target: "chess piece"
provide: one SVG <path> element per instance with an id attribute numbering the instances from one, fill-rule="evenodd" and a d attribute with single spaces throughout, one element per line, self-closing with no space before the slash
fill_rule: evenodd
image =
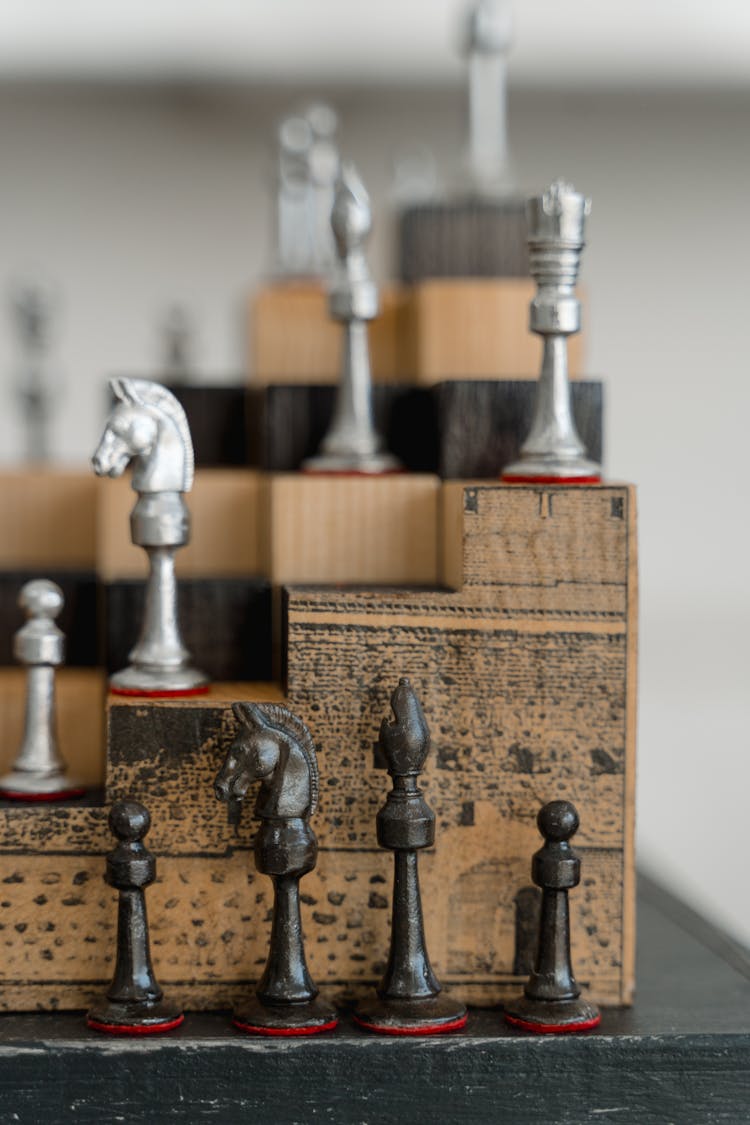
<path id="1" fill-rule="evenodd" d="M 26 613 L 27 621 L 14 636 L 14 657 L 27 668 L 27 688 L 24 732 L 20 749 L 10 772 L 0 779 L 0 797 L 27 801 L 48 801 L 81 796 L 86 790 L 66 773 L 66 767 L 58 747 L 55 710 L 55 669 L 63 664 L 65 656 L 65 636 L 54 621 L 65 604 L 59 585 L 45 579 L 38 579 L 24 584 L 19 597 L 19 605 Z"/>
<path id="2" fill-rule="evenodd" d="M 322 102 L 313 102 L 299 113 L 285 117 L 278 128 L 277 250 L 279 271 L 285 277 L 324 277 L 328 275 L 335 259 L 330 220 L 335 185 L 340 165 L 339 153 L 335 141 L 338 119 L 334 108 Z"/>
<path id="3" fill-rule="evenodd" d="M 104 433 L 91 461 L 97 476 L 119 477 L 133 462 L 132 486 L 139 496 L 130 518 L 132 541 L 147 551 L 149 566 L 144 617 L 140 637 L 129 655 L 130 665 L 110 678 L 111 689 L 121 694 L 181 696 L 207 691 L 207 677 L 191 665 L 189 653 L 182 642 L 178 619 L 174 557 L 176 549 L 188 543 L 190 526 L 184 495 L 192 487 L 194 472 L 192 440 L 184 411 L 173 394 L 157 383 L 136 379 L 113 379 L 109 384 L 118 401 L 107 421 Z"/>
<path id="4" fill-rule="evenodd" d="M 337 391 L 332 422 L 317 455 L 303 462 L 302 469 L 315 472 L 378 474 L 400 470 L 400 462 L 384 449 L 384 441 L 374 428 L 372 406 L 372 388 L 367 323 L 379 312 L 377 287 L 371 278 L 364 252 L 364 243 L 371 230 L 371 212 L 369 198 L 353 166 L 347 163 L 342 168 L 337 185 L 331 221 L 341 268 L 340 274 L 330 293 L 329 308 L 332 317 L 344 325 L 342 373 Z"/>
<path id="5" fill-rule="evenodd" d="M 193 350 L 193 324 L 188 311 L 183 305 L 175 303 L 168 309 L 163 322 L 163 345 L 164 353 L 162 377 L 166 383 L 180 386 L 191 381 L 193 370 L 192 354 Z"/>
<path id="6" fill-rule="evenodd" d="M 318 843 L 309 823 L 318 803 L 318 767 L 312 735 L 302 721 L 280 704 L 235 703 L 232 708 L 239 723 L 238 733 L 215 780 L 216 798 L 227 802 L 230 822 L 237 822 L 249 786 L 258 779 L 261 785 L 254 812 L 260 823 L 255 840 L 255 860 L 257 870 L 271 877 L 274 887 L 274 906 L 268 961 L 253 998 L 235 1010 L 232 1022 L 243 1031 L 272 1036 L 312 1035 L 332 1029 L 337 1023 L 336 1011 L 321 999 L 306 965 L 300 914 L 299 879 L 315 867 Z"/>
<path id="7" fill-rule="evenodd" d="M 513 1026 L 539 1033 L 559 1033 L 583 1031 L 599 1026 L 600 1014 L 597 1008 L 580 997 L 580 990 L 574 978 L 571 962 L 568 891 L 579 884 L 581 861 L 568 843 L 579 827 L 578 814 L 573 804 L 558 799 L 547 804 L 538 813 L 537 824 L 545 842 L 542 848 L 534 854 L 532 862 L 532 880 L 542 891 L 538 945 L 533 969 L 522 996 L 505 1006 L 505 1020 Z"/>
<path id="8" fill-rule="evenodd" d="M 338 117 L 334 108 L 324 102 L 314 102 L 305 107 L 304 116 L 311 128 L 312 142 L 308 155 L 312 221 L 313 273 L 320 276 L 329 277 L 335 261 L 335 250 L 331 218 L 341 161 L 335 137 L 338 126 Z"/>
<path id="9" fill-rule="evenodd" d="M 469 74 L 469 163 L 473 189 L 481 194 L 506 194 L 512 186 L 507 137 L 507 58 L 513 39 L 513 7 L 509 0 L 479 0 L 470 7 L 467 17 L 465 43 Z"/>
<path id="10" fill-rule="evenodd" d="M 53 394 L 48 377 L 46 354 L 48 346 L 51 320 L 51 297 L 42 288 L 33 286 L 20 287 L 14 294 L 12 304 L 22 357 L 22 368 L 18 386 L 18 393 L 24 418 L 27 454 L 27 458 L 30 462 L 39 464 L 47 462 L 50 456 L 49 425 L 53 404 Z"/>
<path id="11" fill-rule="evenodd" d="M 451 998 L 440 995 L 441 989 L 430 964 L 425 941 L 418 873 L 418 849 L 432 846 L 435 838 L 435 815 L 426 803 L 416 783 L 430 748 L 430 734 L 418 699 L 407 678 L 401 678 L 390 699 L 395 721 L 383 720 L 380 732 L 380 746 L 394 785 L 377 816 L 377 835 L 379 846 L 394 850 L 394 871 L 391 944 L 387 968 L 375 998 L 360 1003 L 355 1010 L 355 1021 L 369 1030 L 390 1035 L 425 1035 L 457 1030 L 465 1025 L 467 1017 L 465 1005 Z"/>
<path id="12" fill-rule="evenodd" d="M 120 800 L 112 806 L 109 816 L 109 827 L 119 843 L 106 857 L 105 881 L 119 892 L 116 964 L 112 983 L 106 995 L 106 1001 L 90 1009 L 86 1017 L 87 1025 L 97 1031 L 123 1035 L 139 1035 L 166 1032 L 180 1025 L 184 1018 L 181 1009 L 163 1000 L 163 993 L 156 980 L 151 962 L 145 895 L 145 888 L 154 882 L 156 866 L 155 859 L 142 842 L 150 827 L 150 815 L 144 806 L 133 800 Z"/>
<path id="13" fill-rule="evenodd" d="M 558 179 L 540 196 L 528 200 L 530 271 L 539 289 L 530 306 L 530 329 L 542 336 L 544 348 L 531 431 L 521 447 L 520 459 L 503 470 L 502 480 L 509 483 L 532 481 L 543 483 L 598 483 L 601 478 L 601 466 L 587 458 L 572 416 L 570 383 L 568 377 L 567 337 L 580 331 L 580 303 L 574 293 L 582 250 L 585 219 L 590 211 L 590 201 L 568 184 Z"/>

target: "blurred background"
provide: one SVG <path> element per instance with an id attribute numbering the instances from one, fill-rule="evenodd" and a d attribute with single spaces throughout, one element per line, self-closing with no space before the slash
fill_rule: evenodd
<path id="1" fill-rule="evenodd" d="M 606 381 L 606 476 L 639 485 L 641 576 L 640 733 L 638 756 L 638 863 L 743 942 L 750 942 L 745 826 L 750 784 L 748 521 L 745 484 L 750 406 L 747 339 L 750 247 L 750 7 L 736 0 L 674 5 L 663 0 L 614 5 L 585 0 L 519 0 L 509 67 L 509 134 L 515 184 L 522 192 L 538 192 L 556 176 L 565 176 L 594 199 L 581 275 L 587 295 L 585 373 Z M 458 48 L 463 5 L 452 0 L 352 4 L 339 0 L 233 0 L 108 3 L 5 0 L 0 15 L 0 459 L 10 466 L 25 453 L 18 394 L 19 350 L 17 295 L 26 286 L 40 287 L 49 311 L 44 361 L 55 394 L 49 441 L 54 461 L 80 466 L 90 457 L 104 417 L 106 376 L 123 373 L 159 378 L 165 363 L 165 326 L 179 309 L 191 376 L 202 383 L 243 382 L 247 377 L 248 297 L 276 268 L 277 127 L 304 100 L 323 99 L 338 111 L 338 146 L 356 164 L 371 194 L 375 220 L 369 260 L 380 282 L 396 275 L 396 208 L 404 193 L 449 190 L 460 183 L 468 140 L 466 62 Z"/>

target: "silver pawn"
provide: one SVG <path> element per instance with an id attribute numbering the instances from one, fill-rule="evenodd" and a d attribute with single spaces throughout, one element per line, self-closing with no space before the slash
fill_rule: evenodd
<path id="1" fill-rule="evenodd" d="M 513 7 L 510 0 L 477 0 L 466 13 L 465 50 L 468 58 L 469 98 L 469 165 L 473 188 L 481 194 L 504 194 L 510 191 L 512 184 L 507 135 L 507 57 L 512 45 L 514 28 Z"/>
<path id="2" fill-rule="evenodd" d="M 377 287 L 370 275 L 364 251 L 364 244 L 371 231 L 372 221 L 369 197 L 354 167 L 344 163 L 338 178 L 331 220 L 340 265 L 338 277 L 329 294 L 329 313 L 344 325 L 342 368 L 331 425 L 321 444 L 319 453 L 303 463 L 303 469 L 316 472 L 376 474 L 397 471 L 401 468 L 400 461 L 385 450 L 385 442 L 375 429 L 372 411 L 372 387 L 367 322 L 377 315 L 379 305 Z"/>
<path id="3" fill-rule="evenodd" d="M 66 766 L 58 748 L 55 709 L 55 669 L 63 664 L 65 655 L 65 635 L 54 622 L 64 605 L 63 591 L 53 582 L 42 578 L 24 584 L 19 597 L 19 604 L 26 614 L 28 619 L 14 637 L 14 655 L 17 661 L 27 667 L 27 688 L 24 732 L 22 742 L 11 772 L 0 778 L 0 796 L 22 800 L 51 800 L 82 795 L 85 789 L 66 774 Z"/>
<path id="4" fill-rule="evenodd" d="M 563 180 L 557 180 L 540 196 L 528 200 L 527 207 L 530 272 L 539 287 L 530 307 L 530 329 L 542 337 L 544 350 L 531 430 L 522 446 L 520 460 L 504 468 L 502 479 L 508 481 L 540 480 L 553 482 L 594 483 L 601 479 L 601 466 L 588 459 L 573 419 L 568 371 L 567 337 L 580 331 L 581 319 L 580 303 L 574 293 L 584 241 L 585 218 L 590 212 L 590 201 Z"/>

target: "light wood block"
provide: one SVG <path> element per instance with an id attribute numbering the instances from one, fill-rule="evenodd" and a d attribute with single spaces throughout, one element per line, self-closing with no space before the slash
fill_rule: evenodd
<path id="1" fill-rule="evenodd" d="M 0 472 L 0 527 L 4 528 L 0 541 L 0 569 L 53 567 L 58 570 L 66 568 L 93 569 L 95 556 L 95 522 L 96 498 L 95 479 L 91 471 L 52 469 L 20 469 Z"/>
<path id="2" fill-rule="evenodd" d="M 281 283 L 258 290 L 251 303 L 251 328 L 250 379 L 255 386 L 279 383 L 336 383 L 340 377 L 342 328 L 329 316 L 327 291 L 321 284 Z M 410 372 L 404 368 L 402 345 L 407 304 L 407 292 L 398 286 L 386 286 L 380 293 L 380 314 L 369 326 L 370 351 L 373 379 L 379 382 L 399 381 Z"/>
<path id="3" fill-rule="evenodd" d="M 102 785 L 104 774 L 104 720 L 103 707 L 106 691 L 105 673 L 98 669 L 62 668 L 56 673 L 56 709 L 59 746 L 70 772 L 88 786 Z M 0 669 L 0 773 L 10 770 L 23 736 L 26 692 L 26 672 L 22 667 Z"/>
<path id="4" fill-rule="evenodd" d="M 269 479 L 267 575 L 272 583 L 433 584 L 437 578 L 437 542 L 439 479 L 429 474 L 391 474 L 379 476 L 345 476 L 301 473 L 272 475 Z"/>
<path id="5" fill-rule="evenodd" d="M 247 577 L 262 574 L 263 558 L 260 531 L 261 512 L 264 501 L 264 480 L 262 474 L 254 470 L 226 469 L 201 469 L 196 472 L 193 490 L 186 497 L 191 516 L 191 542 L 176 553 L 176 569 L 178 577 Z M 99 577 L 105 580 L 146 577 L 147 560 L 145 550 L 133 545 L 130 536 L 130 513 L 137 500 L 128 477 L 98 480 L 96 495 L 96 566 Z"/>
<path id="6" fill-rule="evenodd" d="M 413 288 L 407 318 L 412 340 L 414 380 L 417 384 L 428 385 L 448 380 L 467 379 L 538 379 L 542 350 L 540 339 L 528 330 L 529 304 L 536 291 L 536 285 L 528 278 L 464 278 L 460 279 L 435 279 L 419 282 Z M 581 372 L 584 344 L 580 333 L 569 340 L 569 362 L 571 377 Z"/>

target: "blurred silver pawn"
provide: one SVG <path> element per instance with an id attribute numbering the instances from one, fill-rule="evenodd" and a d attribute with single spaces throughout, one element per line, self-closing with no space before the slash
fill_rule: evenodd
<path id="1" fill-rule="evenodd" d="M 507 57 L 513 42 L 514 25 L 513 6 L 510 0 L 479 0 L 468 9 L 464 35 L 464 49 L 468 59 L 469 103 L 469 169 L 473 189 L 481 195 L 509 195 L 513 188 L 507 133 Z"/>
<path id="2" fill-rule="evenodd" d="M 363 247 L 372 229 L 370 199 L 352 164 L 344 164 L 337 183 L 331 220 L 339 261 L 339 275 L 329 295 L 330 316 L 344 325 L 342 369 L 337 391 L 332 422 L 316 456 L 304 462 L 302 468 L 307 471 L 375 474 L 396 471 L 401 468 L 400 462 L 385 450 L 385 442 L 375 429 L 372 411 L 372 387 L 367 322 L 378 314 L 378 289 L 370 275 Z"/>
<path id="3" fill-rule="evenodd" d="M 64 606 L 63 591 L 53 582 L 43 578 L 24 584 L 19 597 L 19 605 L 26 612 L 27 620 L 14 637 L 14 655 L 17 661 L 27 667 L 27 685 L 25 723 L 22 742 L 11 772 L 0 778 L 0 794 L 5 797 L 31 801 L 59 799 L 84 794 L 83 786 L 66 774 L 66 766 L 59 750 L 56 732 L 55 693 L 55 669 L 63 664 L 65 655 L 65 636 L 54 621 Z"/>
<path id="4" fill-rule="evenodd" d="M 12 308 L 21 354 L 17 391 L 22 413 L 25 433 L 26 457 L 29 462 L 39 464 L 47 462 L 50 458 L 49 424 L 52 414 L 55 396 L 49 378 L 47 358 L 52 317 L 52 298 L 40 286 L 22 285 L 12 293 Z"/>
<path id="5" fill-rule="evenodd" d="M 591 201 L 562 180 L 557 180 L 540 196 L 528 200 L 527 207 L 530 272 L 538 287 L 530 307 L 530 329 L 542 337 L 544 349 L 531 430 L 522 446 L 520 460 L 506 467 L 502 475 L 503 480 L 547 480 L 565 482 L 595 482 L 601 478 L 601 466 L 587 458 L 585 448 L 577 432 L 572 413 L 568 366 L 567 337 L 581 330 L 581 305 L 574 292 L 583 248 L 585 219 L 590 212 Z"/>

